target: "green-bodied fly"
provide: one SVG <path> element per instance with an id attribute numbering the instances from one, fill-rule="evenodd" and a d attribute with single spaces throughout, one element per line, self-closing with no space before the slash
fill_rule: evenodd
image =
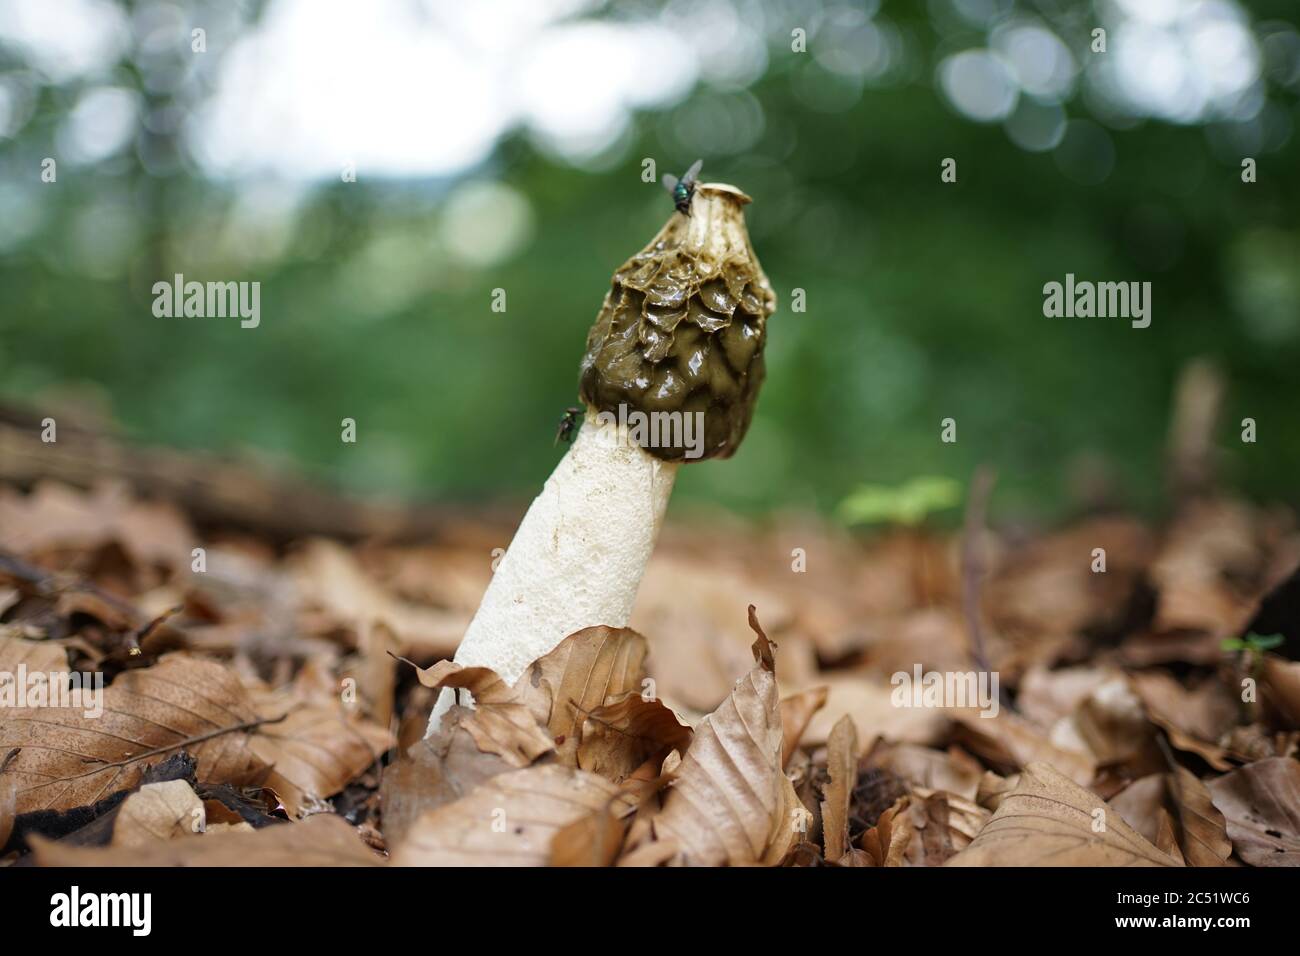
<path id="1" fill-rule="evenodd" d="M 680 180 L 670 174 L 665 174 L 662 179 L 663 184 L 672 196 L 676 210 L 685 215 L 690 216 L 691 200 L 693 196 L 698 175 L 702 167 L 703 160 L 699 159 L 689 168 Z"/>

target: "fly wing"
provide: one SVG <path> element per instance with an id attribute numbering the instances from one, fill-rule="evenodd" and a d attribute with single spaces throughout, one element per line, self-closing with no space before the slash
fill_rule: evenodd
<path id="1" fill-rule="evenodd" d="M 682 181 L 686 183 L 688 186 L 694 184 L 702 167 L 703 160 L 698 158 L 685 173 Z"/>
<path id="2" fill-rule="evenodd" d="M 664 174 L 661 179 L 662 183 L 667 191 L 671 194 L 673 193 L 678 183 L 677 178 L 671 174 Z"/>

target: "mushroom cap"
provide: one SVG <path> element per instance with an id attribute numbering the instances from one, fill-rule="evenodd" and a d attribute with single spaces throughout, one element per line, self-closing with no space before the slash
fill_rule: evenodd
<path id="1" fill-rule="evenodd" d="M 732 185 L 709 183 L 696 185 L 689 217 L 675 212 L 651 242 L 615 271 L 608 294 L 590 331 L 580 373 L 580 395 L 597 412 L 619 413 L 702 413 L 702 442 L 685 440 L 690 428 L 649 428 L 652 443 L 642 444 L 647 452 L 666 461 L 687 461 L 732 455 L 747 431 L 764 374 L 763 352 L 767 320 L 776 307 L 776 297 L 750 243 L 742 211 L 751 198 Z"/>

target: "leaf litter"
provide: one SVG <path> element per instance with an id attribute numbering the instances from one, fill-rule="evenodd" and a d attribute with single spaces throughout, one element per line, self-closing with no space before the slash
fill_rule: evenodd
<path id="1" fill-rule="evenodd" d="M 1291 516 L 1229 500 L 1196 501 L 1160 528 L 1122 517 L 1086 518 L 1054 533 L 983 534 L 985 562 L 973 606 L 960 537 L 914 527 L 859 537 L 803 519 L 766 528 L 668 526 L 646 576 L 630 628 L 594 625 L 569 636 L 511 686 L 485 668 L 463 668 L 449 660 L 487 582 L 500 527 L 468 519 L 431 542 L 262 539 L 246 530 L 197 527 L 176 504 L 136 499 L 119 485 L 85 491 L 45 481 L 28 492 L 0 487 L 0 781 L 0 864 L 70 865 L 987 866 L 1300 866 L 1300 600 L 1300 535 Z M 899 693 L 900 676 L 975 670 L 971 613 L 1000 686 L 997 702 L 945 699 L 919 706 Z M 102 713 L 56 704 L 70 681 L 102 676 Z M 425 738 L 427 715 L 441 687 L 473 694 L 448 713 L 438 733 Z M 16 683 L 18 673 L 51 675 L 41 700 Z M 1091 566 L 1094 548 L 1105 548 L 1111 565 L 1101 574 Z M 788 564 L 792 545 L 811 556 L 799 573 Z"/>

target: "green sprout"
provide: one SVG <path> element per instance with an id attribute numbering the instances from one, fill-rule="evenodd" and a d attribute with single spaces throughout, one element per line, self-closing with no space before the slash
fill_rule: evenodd
<path id="1" fill-rule="evenodd" d="M 1264 661 L 1264 653 L 1281 645 L 1285 638 L 1280 634 L 1262 636 L 1252 632 L 1244 638 L 1227 638 L 1222 641 L 1221 648 L 1227 652 L 1237 652 L 1243 655 L 1250 674 L 1257 683 L 1260 679 Z"/>
<path id="2" fill-rule="evenodd" d="M 1268 636 L 1258 635 L 1252 632 L 1244 638 L 1228 638 L 1222 641 L 1221 646 L 1222 650 L 1229 652 L 1234 651 L 1241 651 L 1248 652 L 1257 657 L 1264 652 L 1280 646 L 1284 641 L 1284 637 L 1279 634 Z"/>
<path id="3" fill-rule="evenodd" d="M 962 486 L 955 479 L 939 476 L 919 476 L 897 486 L 867 484 L 861 485 L 848 495 L 838 506 L 838 515 L 846 525 L 888 523 L 914 526 L 925 520 L 931 513 L 957 506 L 962 501 Z"/>

